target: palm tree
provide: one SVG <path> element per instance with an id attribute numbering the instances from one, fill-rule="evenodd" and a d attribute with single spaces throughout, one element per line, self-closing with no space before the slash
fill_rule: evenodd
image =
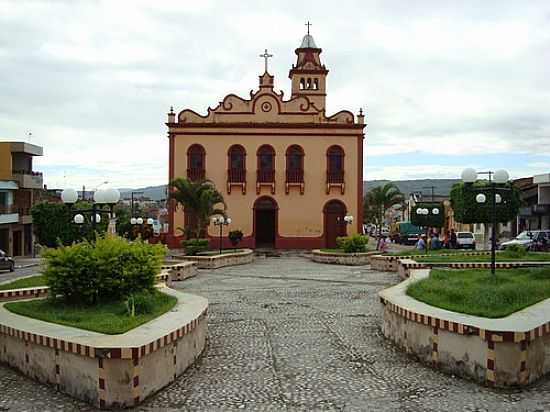
<path id="1" fill-rule="evenodd" d="M 369 213 L 365 216 L 369 215 L 376 220 L 376 222 L 379 227 L 379 237 L 381 233 L 381 229 L 386 210 L 396 204 L 401 204 L 404 200 L 404 196 L 395 184 L 390 182 L 382 186 L 379 186 L 372 189 L 365 195 L 364 202 L 364 211 Z"/>
<path id="2" fill-rule="evenodd" d="M 216 215 L 221 215 L 225 216 L 227 206 L 222 195 L 216 188 L 212 181 L 207 180 L 193 181 L 186 178 L 177 178 L 169 184 L 176 189 L 170 193 L 169 197 L 177 202 L 178 205 L 181 205 L 185 212 L 194 217 L 195 228 L 186 227 L 185 229 L 199 238 L 209 222 L 211 216 Z"/>

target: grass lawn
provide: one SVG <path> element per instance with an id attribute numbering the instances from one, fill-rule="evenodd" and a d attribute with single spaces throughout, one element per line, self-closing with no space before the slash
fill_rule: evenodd
<path id="1" fill-rule="evenodd" d="M 40 275 L 36 275 L 29 277 L 15 280 L 11 282 L 3 284 L 0 284 L 0 290 L 5 290 L 23 288 L 46 286 L 45 276 Z"/>
<path id="2" fill-rule="evenodd" d="M 457 312 L 489 318 L 498 318 L 503 317 L 550 297 L 550 268 L 517 268 L 515 269 L 497 270 L 496 276 L 491 276 L 489 269 L 469 269 L 463 270 L 441 269 L 432 269 L 429 277 L 414 283 L 407 288 L 407 295 L 430 305 Z"/>
<path id="3" fill-rule="evenodd" d="M 504 251 L 496 253 L 496 262 L 506 262 L 523 261 L 532 262 L 536 261 L 545 262 L 550 262 L 550 253 L 536 252 L 528 252 L 523 256 L 508 254 Z M 458 257 L 450 256 L 436 256 L 417 258 L 418 262 L 434 263 L 443 262 L 491 262 L 491 255 L 471 256 L 462 256 Z"/>
<path id="4" fill-rule="evenodd" d="M 219 252 L 219 248 L 218 250 L 214 250 L 202 252 L 200 252 L 196 255 L 198 256 L 216 256 L 220 254 Z M 244 251 L 241 249 L 224 249 L 223 251 L 222 249 L 222 254 L 239 253 Z"/>
<path id="5" fill-rule="evenodd" d="M 118 334 L 123 333 L 149 321 L 163 314 L 173 308 L 177 302 L 176 298 L 157 291 L 151 293 L 148 303 L 150 310 L 139 314 L 136 306 L 136 314 L 133 318 L 128 315 L 125 302 L 106 303 L 92 306 L 80 306 L 68 305 L 60 301 L 55 301 L 44 299 L 6 303 L 4 306 L 11 312 L 52 323 L 64 325 L 106 334 Z"/>
<path id="6" fill-rule="evenodd" d="M 436 250 L 431 250 L 427 253 L 430 255 L 449 254 L 456 254 L 471 253 L 476 251 L 469 249 L 438 249 Z M 385 256 L 411 256 L 424 255 L 428 254 L 424 251 L 420 251 L 416 249 L 409 249 L 411 250 L 406 250 L 399 252 L 393 252 L 385 254 Z"/>

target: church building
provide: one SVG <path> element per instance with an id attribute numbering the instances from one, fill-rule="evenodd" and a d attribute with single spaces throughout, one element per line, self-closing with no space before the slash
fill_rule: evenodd
<path id="1" fill-rule="evenodd" d="M 361 233 L 362 225 L 364 115 L 361 110 L 357 116 L 346 109 L 331 115 L 325 114 L 327 69 L 320 59 L 321 51 L 308 31 L 296 51 L 296 64 L 290 68 L 291 92 L 290 99 L 274 89 L 274 76 L 268 72 L 268 52 L 261 55 L 265 60 L 265 72 L 259 76 L 259 86 L 247 99 L 230 93 L 213 109 L 209 107 L 205 116 L 188 109 L 176 113 L 171 109 L 168 115 L 169 158 L 169 181 L 181 176 L 194 180 L 205 179 L 212 181 L 225 198 L 231 224 L 223 229 L 226 244 L 228 231 L 239 229 L 245 234 L 239 247 L 269 247 L 285 249 L 306 249 L 334 247 L 338 236 Z M 181 208 L 172 203 L 169 207 L 169 231 L 166 241 L 176 248 L 184 235 L 177 229 L 185 226 L 189 219 Z M 210 223 L 208 232 L 212 245 L 216 245 L 219 228 Z"/>

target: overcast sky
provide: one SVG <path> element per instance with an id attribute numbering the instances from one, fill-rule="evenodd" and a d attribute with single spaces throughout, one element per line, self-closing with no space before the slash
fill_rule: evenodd
<path id="1" fill-rule="evenodd" d="M 276 56 L 270 61 L 270 72 L 275 75 L 275 88 L 289 94 L 288 70 L 295 61 L 294 49 L 299 46 L 308 19 L 312 22 L 311 32 L 322 51 L 322 61 L 330 71 L 327 83 L 327 113 L 367 108 L 364 179 L 456 178 L 464 167 L 508 169 L 513 177 L 550 172 L 550 1 L 478 1 L 314 1 L 152 1 L 0 1 L 0 140 L 29 140 L 44 147 L 44 156 L 36 161 L 36 169 L 43 171 L 49 187 L 94 186 L 106 180 L 116 187 L 137 187 L 167 183 L 167 162 L 166 113 L 172 104 L 178 111 L 188 107 L 203 114 L 230 92 L 247 97 L 263 70 L 263 60 L 257 56 L 266 48 Z"/>

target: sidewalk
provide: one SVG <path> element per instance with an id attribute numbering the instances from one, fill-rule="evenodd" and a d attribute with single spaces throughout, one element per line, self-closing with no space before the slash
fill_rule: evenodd
<path id="1" fill-rule="evenodd" d="M 35 258 L 29 257 L 16 257 L 14 258 L 15 262 L 15 268 L 18 269 L 32 267 L 37 266 L 41 264 L 42 260 L 40 257 Z"/>

